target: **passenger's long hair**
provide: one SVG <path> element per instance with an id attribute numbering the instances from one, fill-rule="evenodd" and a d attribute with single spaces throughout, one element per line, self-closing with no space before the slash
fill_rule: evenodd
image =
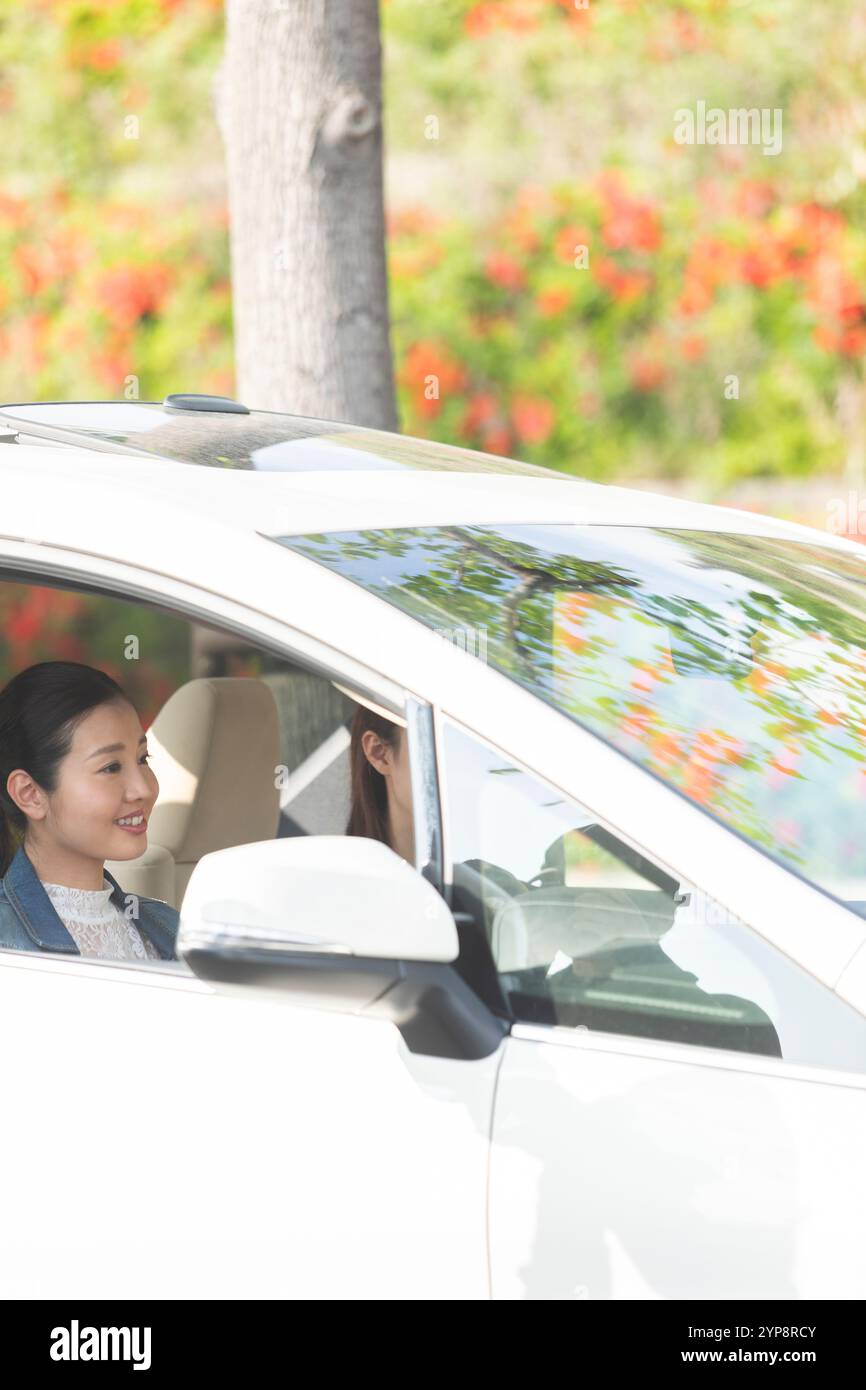
<path id="1" fill-rule="evenodd" d="M 371 765 L 361 744 L 364 732 L 371 730 L 395 751 L 401 731 L 399 726 L 385 717 L 363 706 L 359 706 L 352 722 L 350 755 L 351 777 L 351 808 L 346 834 L 377 839 L 389 846 L 387 786 L 384 776 Z"/>
<path id="2" fill-rule="evenodd" d="M 106 672 L 80 663 L 61 661 L 48 661 L 33 665 L 17 673 L 0 692 L 0 877 L 5 875 L 18 848 L 25 842 L 28 818 L 9 796 L 6 785 L 10 773 L 17 768 L 28 772 L 42 790 L 51 795 L 57 788 L 60 764 L 70 751 L 75 729 L 89 712 L 104 703 L 130 700 L 122 688 Z"/>

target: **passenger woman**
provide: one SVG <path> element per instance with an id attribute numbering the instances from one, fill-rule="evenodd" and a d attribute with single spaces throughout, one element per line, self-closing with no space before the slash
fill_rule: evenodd
<path id="1" fill-rule="evenodd" d="M 128 894 L 105 868 L 105 861 L 134 861 L 147 847 L 148 822 L 159 792 L 156 775 L 148 765 L 147 738 L 131 700 L 107 672 L 75 662 L 46 661 L 19 671 L 0 693 L 0 947 L 135 961 L 174 958 L 179 913 L 164 901 Z"/>

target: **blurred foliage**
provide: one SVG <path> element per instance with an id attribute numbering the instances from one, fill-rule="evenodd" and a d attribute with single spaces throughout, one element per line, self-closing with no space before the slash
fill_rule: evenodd
<path id="1" fill-rule="evenodd" d="M 228 237 L 222 154 L 209 92 L 223 43 L 223 0 L 30 0 L 27 6 L 4 0 L 0 6 L 0 100 L 4 129 L 0 173 L 0 399 L 158 398 L 173 388 L 231 393 L 233 385 Z"/>
<path id="2" fill-rule="evenodd" d="M 837 471 L 858 482 L 866 472 L 866 89 L 866 12 L 857 0 L 655 0 L 589 0 L 382 0 L 391 296 L 402 429 L 603 479 L 688 476 L 720 489 L 742 479 Z M 0 399 L 160 397 L 169 389 L 233 392 L 228 239 L 223 159 L 210 90 L 224 40 L 222 0 L 0 0 L 0 110 L 5 118 L 0 183 Z M 774 156 L 753 145 L 679 145 L 674 138 L 676 111 L 706 107 L 781 110 L 784 148 Z"/>
<path id="3" fill-rule="evenodd" d="M 190 625 L 184 620 L 131 602 L 54 588 L 5 581 L 0 588 L 0 685 L 4 685 L 15 673 L 37 662 L 60 660 L 95 666 L 115 679 L 133 703 L 145 730 L 173 691 L 190 678 Z M 137 656 L 130 660 L 130 635 L 137 639 Z"/>
<path id="4" fill-rule="evenodd" d="M 688 477 L 719 491 L 741 479 L 842 471 L 854 482 L 866 475 L 866 193 L 866 10 L 852 0 L 817 7 L 809 0 L 674 0 L 646 5 L 633 0 L 592 0 L 584 9 L 567 0 L 440 0 L 382 0 L 390 78 L 387 89 L 392 304 L 403 429 L 604 479 Z M 766 155 L 760 145 L 679 145 L 674 137 L 678 109 L 712 108 L 781 111 L 782 152 Z"/>

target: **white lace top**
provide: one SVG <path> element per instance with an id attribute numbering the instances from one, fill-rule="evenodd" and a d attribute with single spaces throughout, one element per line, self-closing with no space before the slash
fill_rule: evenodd
<path id="1" fill-rule="evenodd" d="M 150 941 L 123 913 L 110 899 L 112 891 L 110 883 L 104 878 L 104 887 L 99 890 L 84 890 L 47 882 L 42 885 L 82 956 L 129 960 L 158 959 L 159 953 Z"/>

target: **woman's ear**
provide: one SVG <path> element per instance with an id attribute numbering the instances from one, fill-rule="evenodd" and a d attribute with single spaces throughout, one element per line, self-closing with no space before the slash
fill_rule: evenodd
<path id="1" fill-rule="evenodd" d="M 47 813 L 47 800 L 43 791 L 35 782 L 30 774 L 22 769 L 16 769 L 8 775 L 6 787 L 8 794 L 18 808 L 31 820 L 43 820 Z"/>
<path id="2" fill-rule="evenodd" d="M 363 734 L 361 740 L 361 747 L 369 763 L 379 772 L 383 775 L 391 771 L 391 750 L 388 744 L 377 734 L 372 730 L 366 730 Z"/>

